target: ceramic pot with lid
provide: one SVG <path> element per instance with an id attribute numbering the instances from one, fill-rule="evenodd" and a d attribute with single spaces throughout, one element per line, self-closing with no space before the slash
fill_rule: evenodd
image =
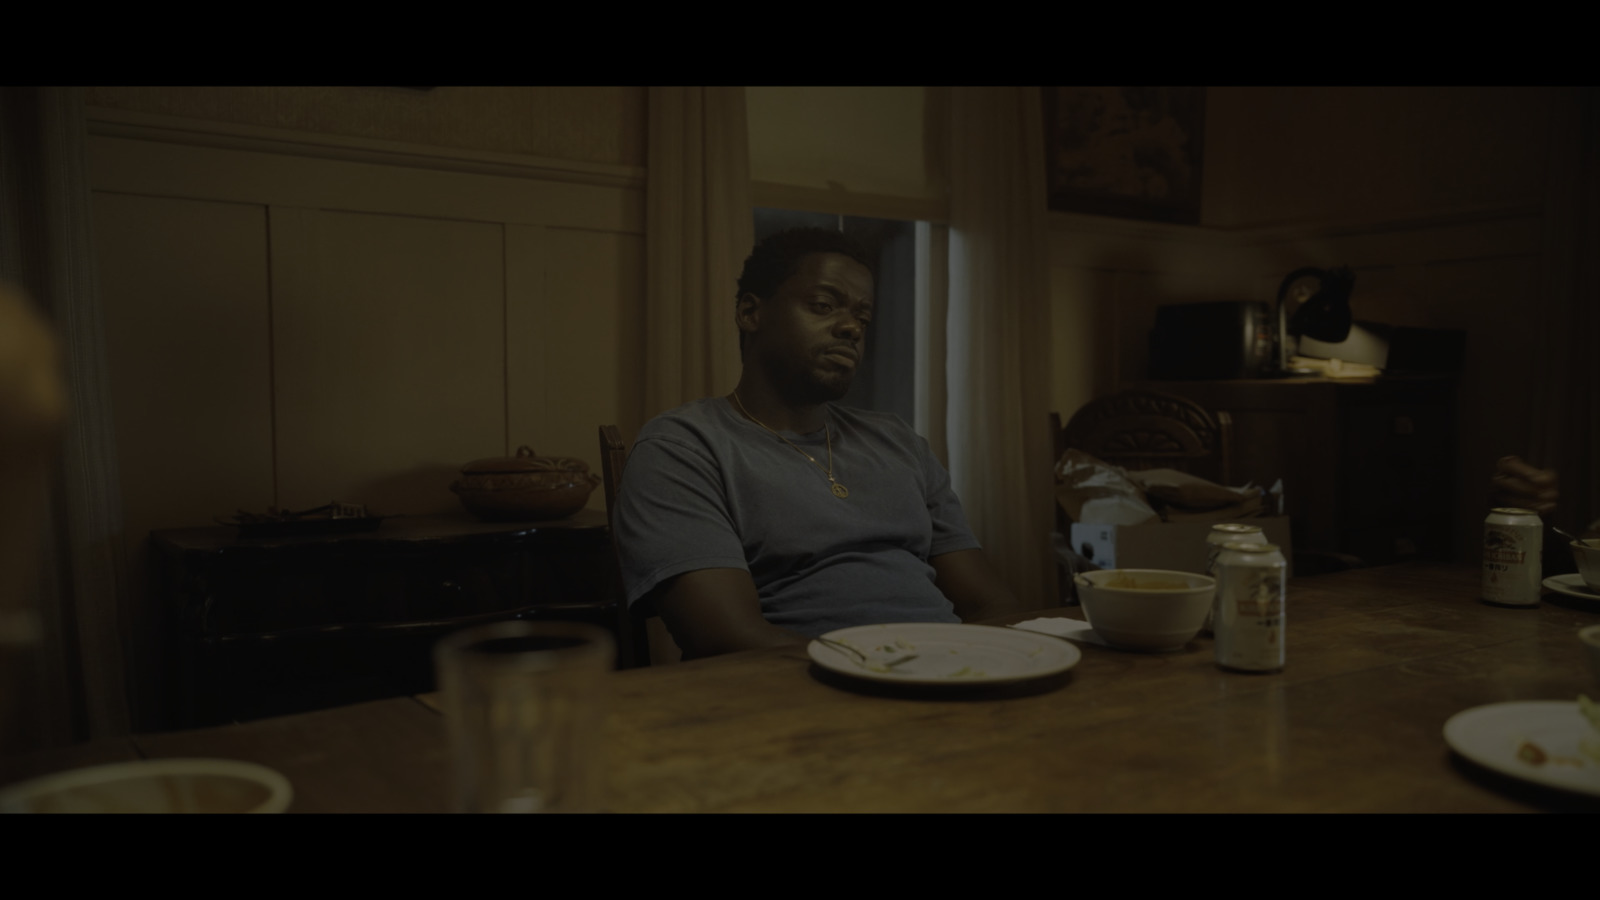
<path id="1" fill-rule="evenodd" d="M 515 457 L 482 459 L 471 462 L 462 468 L 461 477 L 450 486 L 467 510 L 482 519 L 493 521 L 546 520 L 565 518 L 574 514 L 585 506 L 593 489 L 601 483 L 600 477 L 589 472 L 587 463 L 575 458 L 538 456 L 529 446 L 521 446 Z"/>

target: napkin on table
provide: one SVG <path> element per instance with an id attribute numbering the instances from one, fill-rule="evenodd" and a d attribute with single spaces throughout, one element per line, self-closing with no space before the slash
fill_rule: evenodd
<path id="1" fill-rule="evenodd" d="M 1088 622 L 1069 618 L 1055 617 L 1040 617 L 1016 624 L 1010 627 L 1059 637 L 1078 642 L 1109 646 L 1092 628 Z"/>

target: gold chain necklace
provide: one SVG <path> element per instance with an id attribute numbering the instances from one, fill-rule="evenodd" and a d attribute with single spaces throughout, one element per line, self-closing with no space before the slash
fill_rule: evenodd
<path id="1" fill-rule="evenodd" d="M 806 458 L 824 472 L 831 485 L 831 490 L 834 495 L 842 499 L 848 497 L 849 491 L 845 486 L 837 482 L 833 473 L 833 457 L 831 449 L 831 431 L 825 422 L 825 437 L 827 441 L 829 463 L 825 471 L 817 460 L 791 441 L 750 414 L 744 407 L 738 395 L 736 389 L 732 394 L 733 399 L 743 414 L 753 422 L 778 437 Z"/>

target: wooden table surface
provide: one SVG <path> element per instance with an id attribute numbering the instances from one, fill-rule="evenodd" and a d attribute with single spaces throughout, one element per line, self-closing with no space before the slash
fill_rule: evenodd
<path id="1" fill-rule="evenodd" d="M 755 651 L 688 663 L 613 673 L 612 718 L 604 754 L 612 775 L 608 807 L 617 812 L 1247 812 L 1491 812 L 1600 809 L 1600 801 L 1541 788 L 1490 773 L 1452 755 L 1441 736 L 1445 720 L 1462 710 L 1487 703 L 1600 696 L 1575 632 L 1600 620 L 1600 605 L 1549 594 L 1536 609 L 1497 608 L 1477 601 L 1478 570 L 1456 566 L 1408 564 L 1297 580 L 1289 585 L 1286 670 L 1270 675 L 1231 674 L 1215 667 L 1210 639 L 1198 638 L 1184 651 L 1151 656 L 1080 644 L 1084 659 L 1069 673 L 1034 684 L 942 694 L 859 685 L 813 665 L 803 650 Z M 71 754 L 12 761 L 0 770 L 0 782 L 72 766 L 137 757 L 216 756 L 255 761 L 284 772 L 296 789 L 292 811 L 438 812 L 447 809 L 446 725 L 432 696 L 396 699 L 270 720 L 78 747 Z M 1034 612 L 1002 623 L 1046 615 L 1081 616 L 1071 608 Z"/>

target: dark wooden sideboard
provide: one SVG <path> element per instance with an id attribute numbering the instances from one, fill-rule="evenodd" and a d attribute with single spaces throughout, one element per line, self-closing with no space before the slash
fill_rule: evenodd
<path id="1" fill-rule="evenodd" d="M 1454 378 L 1417 376 L 1358 380 L 1308 378 L 1214 381 L 1148 381 L 1137 385 L 1186 397 L 1213 411 L 1227 411 L 1233 421 L 1231 468 L 1236 482 L 1251 480 L 1268 488 L 1281 477 L 1296 549 L 1351 554 L 1371 566 L 1412 558 L 1450 560 L 1455 519 L 1456 387 Z"/>
<path id="2" fill-rule="evenodd" d="M 619 600 L 614 556 L 604 514 L 585 510 L 566 520 L 541 523 L 485 523 L 464 515 L 393 517 L 366 533 L 240 539 L 230 526 L 152 532 L 157 588 L 164 607 L 166 725 L 181 728 L 252 719 L 433 690 L 432 647 L 444 634 L 475 624 L 512 619 L 587 620 L 616 634 L 622 666 L 637 662 L 637 633 Z"/>

